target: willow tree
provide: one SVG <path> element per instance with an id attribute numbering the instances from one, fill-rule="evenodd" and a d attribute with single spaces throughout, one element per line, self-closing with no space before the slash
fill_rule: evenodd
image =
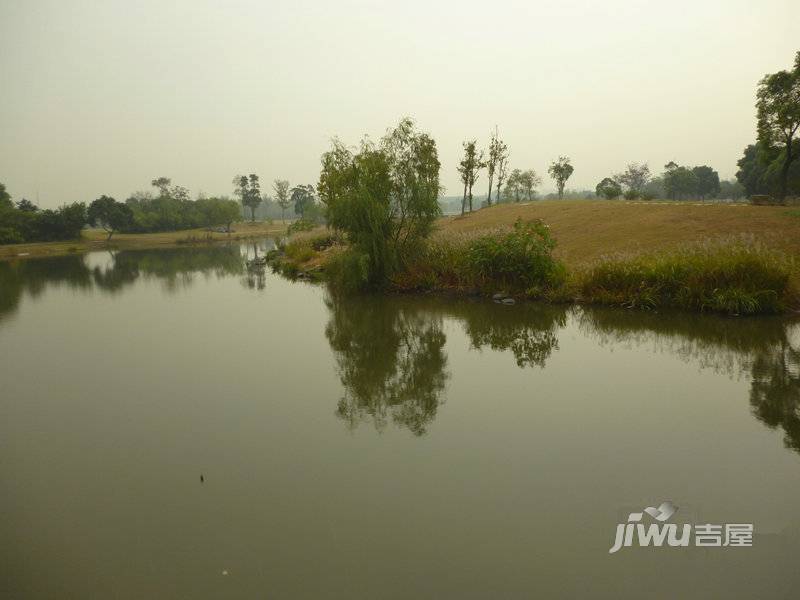
<path id="1" fill-rule="evenodd" d="M 428 134 L 417 131 L 412 119 L 404 118 L 377 143 L 364 138 L 355 153 L 335 139 L 332 149 L 321 156 L 322 170 L 317 188 L 321 198 L 327 207 L 328 225 L 346 234 L 352 250 L 341 260 L 346 261 L 350 284 L 381 285 L 399 268 L 422 240 L 430 234 L 434 221 L 441 213 L 438 201 L 440 191 L 439 176 L 440 165 L 435 141 Z"/>

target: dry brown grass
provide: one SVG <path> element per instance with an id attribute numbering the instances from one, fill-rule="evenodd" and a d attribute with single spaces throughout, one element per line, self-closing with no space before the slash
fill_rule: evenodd
<path id="1" fill-rule="evenodd" d="M 744 236 L 752 237 L 768 248 L 782 251 L 794 256 L 800 256 L 800 217 L 795 210 L 786 207 L 676 202 L 639 202 L 588 200 L 584 201 L 538 201 L 526 204 L 504 204 L 480 210 L 464 216 L 441 218 L 437 234 L 468 233 L 512 225 L 518 217 L 524 220 L 541 219 L 550 226 L 558 245 L 554 254 L 571 267 L 586 266 L 604 255 L 619 254 L 630 255 L 661 250 L 670 250 L 690 243 Z"/>

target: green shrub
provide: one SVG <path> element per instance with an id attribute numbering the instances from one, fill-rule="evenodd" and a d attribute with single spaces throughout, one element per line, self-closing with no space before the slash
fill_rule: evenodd
<path id="1" fill-rule="evenodd" d="M 286 256 L 291 260 L 298 263 L 306 262 L 314 256 L 314 251 L 309 242 L 303 243 L 289 243 L 286 248 Z"/>
<path id="2" fill-rule="evenodd" d="M 630 189 L 624 192 L 623 197 L 627 200 L 634 200 L 638 199 L 640 195 L 638 191 Z"/>
<path id="3" fill-rule="evenodd" d="M 502 289 L 514 293 L 537 297 L 561 286 L 567 274 L 564 266 L 553 258 L 551 253 L 556 243 L 550 233 L 548 226 L 539 221 L 525 223 L 518 219 L 511 230 L 503 230 L 472 237 L 438 237 L 422 247 L 412 258 L 403 271 L 395 275 L 393 282 L 399 289 L 477 289 L 489 293 Z"/>
<path id="4" fill-rule="evenodd" d="M 327 266 L 327 270 L 329 281 L 339 289 L 348 292 L 353 292 L 364 289 L 367 285 L 369 281 L 370 271 L 370 259 L 368 255 L 353 249 L 349 249 L 338 254 L 331 259 Z"/>
<path id="5" fill-rule="evenodd" d="M 318 225 L 313 221 L 302 218 L 295 221 L 289 225 L 287 229 L 287 233 L 289 234 L 313 230 Z"/>
<path id="6" fill-rule="evenodd" d="M 338 241 L 338 237 L 334 234 L 323 234 L 325 235 L 318 236 L 311 239 L 311 244 L 312 248 L 316 251 L 321 251 L 333 245 Z"/>
<path id="7" fill-rule="evenodd" d="M 467 266 L 479 283 L 488 282 L 499 283 L 511 288 L 547 287 L 560 282 L 563 277 L 563 270 L 550 254 L 557 243 L 550 233 L 549 227 L 540 221 L 524 223 L 518 219 L 510 232 L 484 235 L 477 238 L 470 243 L 467 250 Z"/>
<path id="8" fill-rule="evenodd" d="M 15 229 L 11 227 L 0 227 L 0 244 L 10 244 L 21 243 L 25 241 L 24 237 Z"/>
<path id="9" fill-rule="evenodd" d="M 791 293 L 790 277 L 793 267 L 788 258 L 766 250 L 757 244 L 735 241 L 703 245 L 683 250 L 625 259 L 611 259 L 602 261 L 583 275 L 580 287 L 581 294 L 587 300 L 602 303 L 649 309 L 667 307 L 738 314 L 777 313 L 784 309 Z"/>

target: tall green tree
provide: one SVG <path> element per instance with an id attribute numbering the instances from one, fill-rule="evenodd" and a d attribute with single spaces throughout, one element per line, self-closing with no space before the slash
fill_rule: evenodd
<path id="1" fill-rule="evenodd" d="M 529 170 L 522 171 L 519 182 L 523 193 L 529 203 L 531 201 L 535 198 L 536 192 L 536 188 L 541 184 L 542 180 L 533 169 L 527 169 Z"/>
<path id="2" fill-rule="evenodd" d="M 497 180 L 496 201 L 499 205 L 502 195 L 502 190 L 503 184 L 506 180 L 510 154 L 506 145 L 502 144 L 501 150 L 498 157 L 497 164 Z"/>
<path id="3" fill-rule="evenodd" d="M 462 182 L 464 185 L 464 193 L 462 201 L 462 216 L 468 201 L 469 205 L 469 211 L 473 212 L 473 187 L 478 177 L 479 172 L 485 165 L 483 152 L 477 150 L 476 140 L 472 140 L 463 142 L 464 155 L 457 168 Z"/>
<path id="4" fill-rule="evenodd" d="M 548 172 L 555 181 L 557 186 L 559 199 L 563 199 L 565 184 L 574 171 L 574 167 L 571 164 L 569 157 L 564 156 L 560 156 L 558 160 L 552 162 L 548 170 Z"/>
<path id="5" fill-rule="evenodd" d="M 524 192 L 523 187 L 523 172 L 519 169 L 513 169 L 508 177 L 505 188 L 504 197 L 511 201 L 519 203 Z"/>
<path id="6" fill-rule="evenodd" d="M 498 130 L 496 126 L 490 141 L 488 157 L 486 163 L 488 182 L 487 205 L 492 206 L 492 190 L 495 173 L 497 171 L 501 161 L 507 153 L 507 147 L 505 143 L 499 139 Z"/>
<path id="7" fill-rule="evenodd" d="M 718 172 L 709 166 L 705 165 L 693 167 L 692 171 L 695 177 L 696 184 L 695 193 L 702 199 L 717 197 L 720 191 L 720 181 Z"/>
<path id="8" fill-rule="evenodd" d="M 673 200 L 690 198 L 696 194 L 697 186 L 697 176 L 692 170 L 686 167 L 677 165 L 674 161 L 670 161 L 665 167 L 663 178 L 665 192 L 668 197 Z"/>
<path id="9" fill-rule="evenodd" d="M 273 190 L 275 194 L 275 200 L 282 210 L 282 221 L 285 221 L 285 212 L 291 205 L 292 201 L 289 194 L 289 180 L 275 179 L 273 183 Z"/>
<path id="10" fill-rule="evenodd" d="M 800 153 L 795 146 L 795 137 L 800 127 L 800 50 L 795 57 L 794 68 L 790 71 L 784 70 L 767 75 L 760 81 L 757 91 L 757 120 L 758 140 L 766 146 L 778 148 L 782 152 L 783 162 L 780 172 L 779 198 L 785 198 L 788 192 L 789 171 L 792 163 Z"/>
<path id="11" fill-rule="evenodd" d="M 296 215 L 303 217 L 308 209 L 315 204 L 315 190 L 313 185 L 299 185 L 292 188 L 290 194 L 291 201 L 294 205 L 294 211 Z"/>
<path id="12" fill-rule="evenodd" d="M 249 176 L 241 175 L 236 176 L 233 180 L 235 188 L 234 194 L 239 197 L 242 206 L 250 209 L 251 213 L 251 222 L 255 222 L 255 212 L 258 207 L 263 201 L 260 189 L 259 177 L 255 174 L 250 174 Z"/>

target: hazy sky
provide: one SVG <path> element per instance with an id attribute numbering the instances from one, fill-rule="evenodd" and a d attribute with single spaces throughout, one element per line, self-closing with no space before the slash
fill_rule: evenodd
<path id="1" fill-rule="evenodd" d="M 437 139 L 447 194 L 461 191 L 455 169 L 463 139 L 477 137 L 484 145 L 495 123 L 511 149 L 511 167 L 534 168 L 551 188 L 545 167 L 560 154 L 570 155 L 576 170 L 567 187 L 590 187 L 631 161 L 647 161 L 657 173 L 669 159 L 687 165 L 710 163 L 725 177 L 733 176 L 743 147 L 755 138 L 754 90 L 762 74 L 789 67 L 800 46 L 800 0 L 540 1 L 334 0 L 330 1 L 78 0 L 0 0 L 0 177 L 16 200 L 24 196 L 51 207 L 65 202 L 90 201 L 105 192 L 121 200 L 163 174 L 196 193 L 231 194 L 234 174 L 255 172 L 268 182 L 279 176 L 294 183 L 316 183 L 321 155 L 333 135 L 354 144 L 366 133 L 376 138 L 406 114 Z M 486 176 L 482 175 L 476 190 L 485 192 Z"/>

